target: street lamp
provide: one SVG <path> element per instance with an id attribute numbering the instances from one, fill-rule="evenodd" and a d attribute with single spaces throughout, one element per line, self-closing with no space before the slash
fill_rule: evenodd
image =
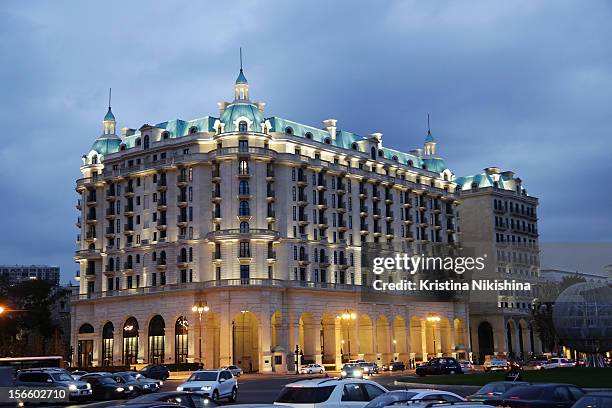
<path id="1" fill-rule="evenodd" d="M 426 319 L 427 321 L 433 324 L 433 342 L 434 356 L 437 356 L 436 339 L 436 325 L 441 319 L 440 317 L 436 315 L 431 315 L 433 316 L 428 316 Z"/>
<path id="2" fill-rule="evenodd" d="M 210 307 L 205 303 L 199 302 L 193 305 L 192 310 L 194 313 L 198 313 L 199 319 L 199 363 L 203 365 L 202 358 L 202 317 L 203 313 L 209 313 Z"/>
<path id="3" fill-rule="evenodd" d="M 351 326 L 350 321 L 352 320 L 356 320 L 357 318 L 357 314 L 356 312 L 352 312 L 347 309 L 339 316 L 337 317 L 339 318 L 343 321 L 347 322 L 348 326 L 348 333 L 347 337 L 348 343 L 348 353 L 349 361 L 351 356 L 351 353 L 350 346 L 351 348 L 350 335 Z"/>
<path id="4" fill-rule="evenodd" d="M 0 315 L 4 313 L 5 312 L 5 308 L 2 306 L 0 306 Z"/>

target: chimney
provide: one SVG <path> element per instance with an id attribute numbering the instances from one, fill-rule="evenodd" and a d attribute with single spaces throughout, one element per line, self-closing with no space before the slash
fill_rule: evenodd
<path id="1" fill-rule="evenodd" d="M 328 119 L 323 121 L 323 122 L 324 127 L 330 135 L 331 139 L 334 140 L 336 139 L 336 135 L 337 121 L 336 119 Z"/>
<path id="2" fill-rule="evenodd" d="M 489 175 L 498 174 L 500 174 L 501 171 L 500 168 L 491 166 L 493 167 L 488 167 L 484 169 L 484 172 Z"/>

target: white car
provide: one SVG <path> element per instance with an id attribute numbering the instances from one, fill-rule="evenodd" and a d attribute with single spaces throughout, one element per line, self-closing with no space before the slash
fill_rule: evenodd
<path id="1" fill-rule="evenodd" d="M 238 366 L 234 365 L 231 365 L 227 366 L 221 367 L 221 370 L 227 370 L 231 372 L 235 377 L 239 377 L 243 374 L 243 370 Z"/>
<path id="2" fill-rule="evenodd" d="M 226 398 L 231 402 L 236 401 L 237 397 L 238 385 L 236 380 L 229 370 L 199 370 L 192 373 L 188 380 L 177 387 L 177 391 L 185 391 L 197 393 L 209 398 L 215 403 L 222 398 Z"/>
<path id="3" fill-rule="evenodd" d="M 357 379 L 318 379 L 314 380 L 303 380 L 288 384 L 283 388 L 274 403 L 276 405 L 288 406 L 294 408 L 362 408 L 372 400 L 388 391 L 384 387 L 373 381 Z"/>
<path id="4" fill-rule="evenodd" d="M 503 359 L 496 359 L 495 358 L 485 361 L 484 366 L 483 364 L 484 371 L 488 371 L 507 370 L 509 369 L 509 364 L 507 360 Z"/>
<path id="5" fill-rule="evenodd" d="M 563 358 L 551 358 L 551 359 L 541 365 L 542 370 L 546 369 L 559 368 L 574 367 L 576 363 L 569 359 Z"/>
<path id="6" fill-rule="evenodd" d="M 325 372 L 325 368 L 321 365 L 317 364 L 309 364 L 305 366 L 304 366 L 300 369 L 300 373 L 305 374 L 314 374 L 319 373 L 317 374 L 322 374 Z"/>
<path id="7" fill-rule="evenodd" d="M 462 372 L 465 373 L 471 372 L 473 370 L 473 366 L 471 362 L 466 360 L 464 360 L 459 362 L 461 366 Z"/>
<path id="8" fill-rule="evenodd" d="M 377 397 L 368 403 L 364 408 L 382 408 L 390 406 L 406 405 L 407 401 L 424 401 L 424 404 L 434 402 L 438 402 L 443 403 L 448 402 L 450 403 L 465 402 L 466 400 L 460 396 L 451 392 L 432 389 L 412 389 L 408 390 L 396 390 L 388 392 Z"/>

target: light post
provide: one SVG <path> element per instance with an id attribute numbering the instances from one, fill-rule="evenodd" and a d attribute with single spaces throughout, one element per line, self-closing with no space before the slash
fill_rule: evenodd
<path id="1" fill-rule="evenodd" d="M 343 321 L 347 322 L 348 326 L 348 332 L 347 336 L 348 346 L 348 357 L 350 361 L 351 355 L 351 346 L 350 335 L 351 325 L 350 321 L 352 320 L 356 320 L 358 315 L 354 312 L 352 312 L 347 309 L 338 317 Z"/>
<path id="2" fill-rule="evenodd" d="M 202 354 L 202 317 L 203 313 L 208 313 L 210 309 L 206 303 L 199 302 L 193 305 L 192 310 L 194 313 L 198 313 L 199 321 L 199 362 L 203 367 Z"/>
<path id="3" fill-rule="evenodd" d="M 433 341 L 434 357 L 437 356 L 436 339 L 436 333 L 437 323 L 441 320 L 439 316 L 435 315 L 434 315 L 426 317 L 427 321 L 433 324 Z"/>

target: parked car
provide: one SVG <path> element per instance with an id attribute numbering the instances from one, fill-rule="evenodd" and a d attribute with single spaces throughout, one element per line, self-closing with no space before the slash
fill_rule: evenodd
<path id="1" fill-rule="evenodd" d="M 72 400 L 78 400 L 87 399 L 92 396 L 92 387 L 86 382 L 76 380 L 71 376 L 61 371 L 31 370 L 27 370 L 19 373 L 16 378 L 15 385 L 17 386 L 34 387 L 66 387 L 68 390 L 69 398 Z"/>
<path id="2" fill-rule="evenodd" d="M 487 400 L 497 398 L 513 387 L 521 385 L 522 386 L 529 385 L 529 383 L 522 381 L 496 381 L 485 385 L 473 394 L 465 398 L 469 401 L 482 402 Z"/>
<path id="3" fill-rule="evenodd" d="M 524 364 L 523 368 L 526 370 L 541 370 L 544 363 L 545 365 L 546 361 L 547 360 L 529 360 Z"/>
<path id="4" fill-rule="evenodd" d="M 317 364 L 309 364 L 304 366 L 300 368 L 300 373 L 305 374 L 314 374 L 319 373 L 317 374 L 322 374 L 325 372 L 325 368 L 321 365 Z"/>
<path id="5" fill-rule="evenodd" d="M 590 392 L 580 398 L 571 408 L 612 408 L 612 392 Z"/>
<path id="6" fill-rule="evenodd" d="M 340 374 L 341 374 L 341 378 L 363 378 L 363 370 L 360 365 L 359 365 L 355 363 L 348 363 L 350 364 L 345 364 L 342 368 Z"/>
<path id="7" fill-rule="evenodd" d="M 70 374 L 75 380 L 79 380 L 81 376 L 87 374 L 88 372 L 80 370 L 74 370 L 76 371 L 72 371 Z"/>
<path id="8" fill-rule="evenodd" d="M 138 380 L 130 374 L 124 373 L 113 373 L 111 376 L 120 384 L 127 389 L 127 393 L 131 396 L 137 396 L 142 394 L 146 392 L 151 392 L 149 389 L 149 384 L 145 384 L 145 383 Z"/>
<path id="9" fill-rule="evenodd" d="M 401 361 L 394 361 L 390 363 L 388 367 L 388 371 L 404 371 L 406 367 L 405 368 L 405 364 Z"/>
<path id="10" fill-rule="evenodd" d="M 535 384 L 524 386 L 517 386 L 512 388 L 497 398 L 489 399 L 483 403 L 490 405 L 517 408 L 521 408 L 525 407 L 534 408 L 569 408 L 586 393 L 583 390 L 571 384 L 559 384 L 545 383 L 543 384 Z"/>
<path id="11" fill-rule="evenodd" d="M 128 401 L 124 405 L 127 407 L 133 408 L 133 404 L 151 403 L 160 402 L 177 404 L 182 407 L 191 408 L 213 408 L 217 405 L 202 395 L 197 393 L 176 391 L 172 391 L 170 392 L 162 392 L 154 394 L 149 394 L 140 396 Z"/>
<path id="12" fill-rule="evenodd" d="M 362 368 L 364 375 L 370 375 L 377 374 L 379 371 L 378 367 L 376 363 L 364 361 L 357 364 Z"/>
<path id="13" fill-rule="evenodd" d="M 412 389 L 408 390 L 395 390 L 380 395 L 368 403 L 364 408 L 383 408 L 388 406 L 405 405 L 409 401 L 417 401 L 421 400 L 430 402 L 434 401 L 447 402 L 456 402 L 465 401 L 465 399 L 458 395 L 451 392 L 432 389 Z"/>
<path id="14" fill-rule="evenodd" d="M 149 365 L 138 371 L 141 374 L 148 378 L 156 379 L 160 380 L 165 381 L 169 378 L 170 374 L 168 368 L 162 365 Z"/>
<path id="15" fill-rule="evenodd" d="M 548 360 L 546 363 L 542 364 L 541 369 L 563 368 L 566 368 L 575 366 L 575 362 L 569 359 L 565 358 L 559 358 L 555 357 Z"/>
<path id="16" fill-rule="evenodd" d="M 140 373 L 133 371 L 125 371 L 123 372 L 119 372 L 114 374 L 126 374 L 131 376 L 141 383 L 145 385 L 143 388 L 145 393 L 148 392 L 154 392 L 159 391 L 160 387 L 165 383 L 161 380 L 152 379 L 145 377 Z"/>
<path id="17" fill-rule="evenodd" d="M 295 408 L 361 408 L 377 397 L 388 392 L 384 387 L 372 381 L 359 379 L 316 379 L 312 380 L 303 380 L 288 384 L 283 388 L 273 404 L 278 405 L 283 405 Z"/>
<path id="18" fill-rule="evenodd" d="M 509 370 L 509 362 L 505 359 L 494 356 L 486 356 L 485 361 L 483 365 L 484 371 L 488 372 L 489 371 Z"/>
<path id="19" fill-rule="evenodd" d="M 420 376 L 440 374 L 462 374 L 463 372 L 461 366 L 458 361 L 454 358 L 450 357 L 438 357 L 430 360 L 426 363 L 416 366 L 416 374 Z"/>
<path id="20" fill-rule="evenodd" d="M 124 399 L 128 394 L 129 389 L 127 390 L 113 379 L 109 374 L 104 376 L 91 376 L 84 379 L 84 381 L 88 382 L 92 389 L 92 394 L 94 399 L 101 400 Z"/>
<path id="21" fill-rule="evenodd" d="M 235 377 L 239 377 L 243 374 L 243 370 L 238 366 L 234 365 L 231 365 L 222 367 L 221 368 L 223 371 L 224 369 L 230 371 Z"/>
<path id="22" fill-rule="evenodd" d="M 177 391 L 189 391 L 198 393 L 210 398 L 215 402 L 222 398 L 226 398 L 231 402 L 237 401 L 238 385 L 236 380 L 229 370 L 199 370 L 191 374 L 187 381 L 177 387 Z"/>
<path id="23" fill-rule="evenodd" d="M 461 360 L 463 361 L 459 361 L 459 363 L 464 374 L 472 371 L 474 368 L 471 362 L 466 360 Z"/>
<path id="24" fill-rule="evenodd" d="M 84 381 L 87 378 L 98 377 L 105 376 L 109 376 L 112 374 L 109 372 L 89 372 L 85 374 L 80 376 L 80 380 Z"/>

